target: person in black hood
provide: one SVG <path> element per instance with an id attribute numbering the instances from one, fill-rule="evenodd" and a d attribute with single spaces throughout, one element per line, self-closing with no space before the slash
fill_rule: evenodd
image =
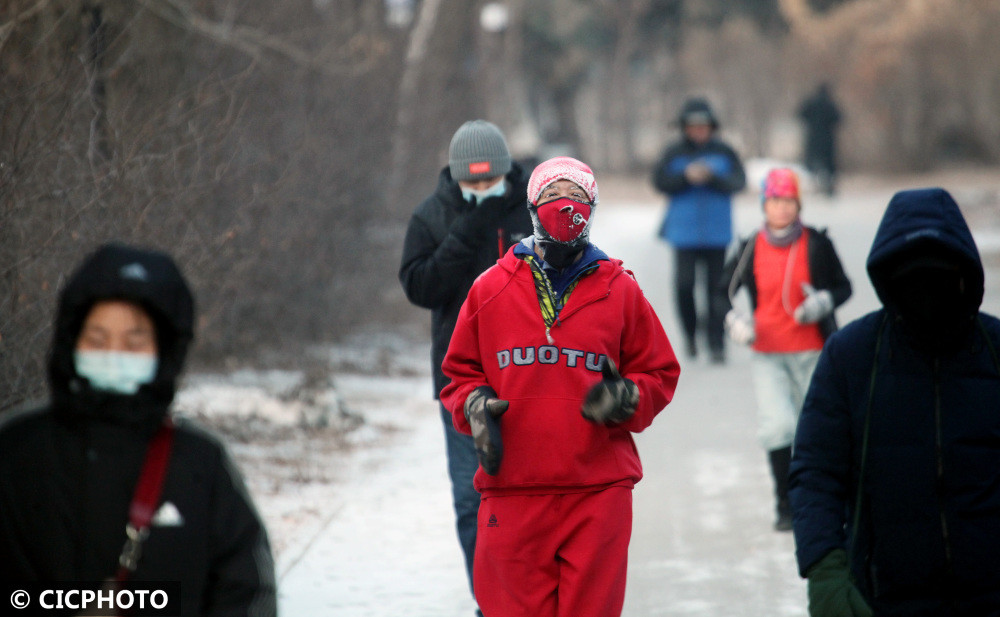
<path id="1" fill-rule="evenodd" d="M 798 115 L 804 125 L 803 161 L 806 168 L 815 176 L 818 186 L 827 196 L 835 195 L 838 169 L 837 160 L 837 132 L 842 120 L 841 111 L 833 97 L 830 84 L 823 82 L 802 102 L 798 110 Z"/>
<path id="2" fill-rule="evenodd" d="M 40 409 L 7 414 L 0 427 L 0 580 L 24 582 L 179 581 L 181 585 L 180 614 L 186 616 L 277 614 L 273 563 L 266 532 L 235 466 L 220 442 L 187 421 L 173 418 L 169 411 L 193 332 L 195 303 L 181 273 L 169 255 L 118 244 L 105 244 L 87 258 L 61 291 L 49 363 L 51 402 Z M 147 471 L 162 451 L 162 480 Z M 159 498 L 148 502 L 138 496 L 153 487 L 161 492 Z M 126 544 L 127 526 L 144 540 Z M 135 518 L 144 507 L 149 514 Z"/>
<path id="3" fill-rule="evenodd" d="M 984 271 L 973 237 L 955 201 L 945 190 L 936 188 L 901 191 L 892 198 L 877 231 L 866 266 L 883 308 L 849 324 L 828 339 L 814 373 L 797 429 L 790 472 L 790 494 L 799 570 L 808 580 L 809 609 L 812 616 L 854 615 L 963 617 L 1000 615 L 1000 393 L 1000 320 L 979 310 L 984 295 Z"/>
<path id="4" fill-rule="evenodd" d="M 474 280 L 502 257 L 513 246 L 533 234 L 533 225 L 526 206 L 527 185 L 531 171 L 512 159 L 504 135 L 497 126 L 484 120 L 473 120 L 462 124 L 452 137 L 449 149 L 449 164 L 441 170 L 436 191 L 418 205 L 409 222 L 401 258 L 399 278 L 408 299 L 414 304 L 432 311 L 432 363 L 434 397 L 439 398 L 441 390 L 449 381 L 440 368 L 449 346 L 459 313 Z M 472 479 L 479 465 L 472 438 L 454 429 L 450 412 L 441 407 L 440 411 L 445 433 L 449 475 L 451 479 L 457 531 L 464 556 L 470 587 L 480 498 L 473 486 Z"/>

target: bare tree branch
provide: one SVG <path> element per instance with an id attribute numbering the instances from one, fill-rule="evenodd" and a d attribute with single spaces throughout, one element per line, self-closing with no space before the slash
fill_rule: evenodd
<path id="1" fill-rule="evenodd" d="M 398 105 L 395 131 L 392 136 L 392 161 L 388 185 L 388 196 L 394 199 L 403 182 L 406 161 L 411 155 L 412 148 L 409 139 L 415 119 L 414 106 L 409 103 L 416 98 L 416 93 L 430 39 L 435 27 L 440 6 L 440 0 L 427 0 L 421 3 L 417 21 L 411 33 L 404 63 L 404 70 L 397 95 Z"/>
<path id="2" fill-rule="evenodd" d="M 33 17 L 46 9 L 51 0 L 39 0 L 34 6 L 26 10 L 15 16 L 12 20 L 0 25 L 0 51 L 2 51 L 6 43 L 9 39 L 16 26 Z"/>
<path id="3" fill-rule="evenodd" d="M 807 0 L 779 0 L 779 9 L 786 20 L 794 29 L 809 22 L 814 19 L 814 12 L 809 6 Z"/>
<path id="4" fill-rule="evenodd" d="M 213 21 L 206 18 L 177 0 L 140 0 L 141 5 L 156 15 L 180 28 L 194 32 L 211 40 L 239 51 L 258 61 L 265 61 L 269 54 L 280 56 L 304 68 L 332 76 L 363 73 L 369 63 L 349 63 L 345 66 L 336 66 L 327 58 L 295 45 L 286 40 L 256 28 Z"/>

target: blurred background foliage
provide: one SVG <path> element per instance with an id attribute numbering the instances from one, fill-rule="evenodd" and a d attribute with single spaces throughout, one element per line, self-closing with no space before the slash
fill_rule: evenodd
<path id="1" fill-rule="evenodd" d="M 633 175 L 643 181 L 662 146 L 677 133 L 672 121 L 685 97 L 707 95 L 718 109 L 726 137 L 747 157 L 799 158 L 800 138 L 794 111 L 819 82 L 830 82 L 845 115 L 840 151 L 845 170 L 872 173 L 923 171 L 954 164 L 995 165 L 1000 155 L 1000 4 L 993 0 L 510 0 L 5 0 L 0 12 L 0 410 L 42 395 L 54 300 L 65 277 L 87 252 L 111 238 L 167 250 L 175 255 L 195 287 L 200 315 L 194 364 L 213 367 L 298 362 L 312 345 L 333 342 L 353 333 L 424 328 L 427 315 L 406 304 L 395 279 L 403 231 L 414 206 L 432 190 L 452 133 L 466 119 L 486 117 L 505 129 L 515 156 L 527 159 L 572 152 L 604 174 Z"/>

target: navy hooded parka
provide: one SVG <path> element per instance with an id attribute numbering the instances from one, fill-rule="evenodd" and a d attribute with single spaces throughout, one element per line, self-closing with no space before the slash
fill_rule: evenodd
<path id="1" fill-rule="evenodd" d="M 983 266 L 969 229 L 952 197 L 940 188 L 898 192 L 889 204 L 870 251 L 866 269 L 884 307 L 851 323 L 829 338 L 815 372 L 798 425 L 790 477 L 798 566 L 803 576 L 834 548 L 848 550 L 852 580 L 878 615 L 1000 616 L 1000 362 L 1000 320 L 979 311 L 983 295 Z M 950 351 L 933 352 L 916 345 L 897 319 L 895 299 L 887 280 L 900 255 L 912 255 L 914 246 L 943 251 L 955 256 L 965 282 L 964 292 L 957 299 L 973 324 Z"/>

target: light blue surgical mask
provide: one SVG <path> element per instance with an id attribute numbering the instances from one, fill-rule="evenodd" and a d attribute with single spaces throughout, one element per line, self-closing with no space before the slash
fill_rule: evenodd
<path id="1" fill-rule="evenodd" d="M 89 381 L 93 389 L 129 395 L 135 394 L 141 385 L 149 383 L 154 379 L 158 368 L 158 358 L 155 354 L 92 350 L 74 351 L 74 361 L 76 372 Z"/>
<path id="2" fill-rule="evenodd" d="M 502 177 L 498 182 L 486 189 L 482 190 L 474 190 L 461 187 L 462 196 L 465 201 L 472 203 L 474 198 L 476 205 L 481 204 L 486 198 L 503 196 L 506 192 L 506 180 Z"/>

